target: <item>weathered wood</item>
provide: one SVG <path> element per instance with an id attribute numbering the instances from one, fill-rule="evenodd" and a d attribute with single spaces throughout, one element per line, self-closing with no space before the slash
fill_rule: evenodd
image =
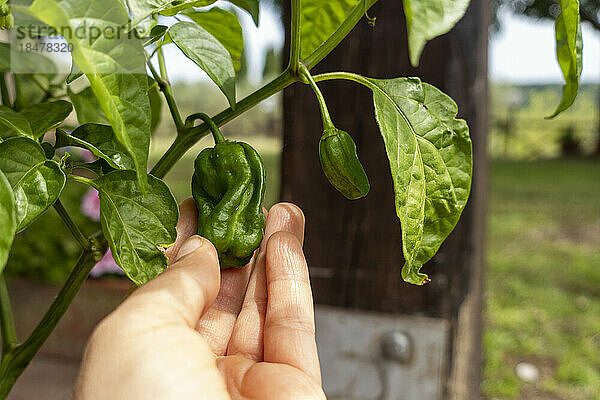
<path id="1" fill-rule="evenodd" d="M 295 85 L 284 91 L 284 146 L 282 164 L 282 199 L 295 202 L 303 208 L 307 219 L 305 249 L 309 262 L 316 303 L 342 307 L 445 318 L 451 322 L 454 337 L 467 329 L 472 334 L 464 347 L 456 343 L 451 352 L 461 351 L 469 354 L 467 363 L 450 356 L 449 374 L 455 382 L 450 388 L 453 393 L 463 380 L 464 398 L 476 398 L 480 367 L 481 317 L 486 169 L 487 123 L 487 43 L 489 16 L 489 0 L 472 1 L 466 16 L 451 32 L 430 42 L 425 49 L 419 69 L 409 65 L 405 22 L 401 1 L 380 0 L 369 13 L 378 19 L 374 30 L 363 20 L 340 46 L 316 68 L 314 72 L 344 70 L 379 78 L 418 76 L 452 96 L 459 105 L 459 115 L 469 122 L 474 149 L 474 179 L 470 200 L 457 227 L 432 261 L 423 268 L 433 281 L 422 288 L 403 283 L 399 272 L 403 263 L 400 226 L 395 214 L 392 185 L 387 158 L 374 118 L 371 91 L 350 82 L 325 82 L 320 84 L 328 103 L 335 124 L 350 133 L 357 143 L 360 158 L 371 181 L 371 193 L 364 199 L 352 202 L 346 200 L 329 185 L 320 168 L 317 147 L 322 128 L 317 103 L 310 89 L 303 85 Z M 467 302 L 470 308 L 460 307 Z"/>

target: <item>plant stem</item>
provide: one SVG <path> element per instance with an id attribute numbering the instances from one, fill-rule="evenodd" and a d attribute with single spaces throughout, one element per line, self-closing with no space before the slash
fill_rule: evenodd
<path id="1" fill-rule="evenodd" d="M 90 179 L 80 176 L 72 174 L 68 176 L 68 178 L 79 183 L 84 184 L 97 190 L 99 190 L 99 186 L 96 184 L 94 180 Z"/>
<path id="2" fill-rule="evenodd" d="M 158 58 L 160 75 L 163 80 L 167 82 L 169 82 L 168 76 L 167 74 L 166 65 L 164 57 L 162 46 L 158 48 L 157 55 Z"/>
<path id="3" fill-rule="evenodd" d="M 315 81 L 308 70 L 304 65 L 300 65 L 300 74 L 306 79 L 308 83 L 311 87 L 317 98 L 319 105 L 321 113 L 323 124 L 324 130 L 332 130 L 336 129 L 331 119 L 324 97 L 322 93 L 318 87 Z"/>
<path id="4" fill-rule="evenodd" d="M 366 10 L 367 10 L 379 0 L 365 0 L 364 4 L 362 1 L 357 4 L 340 27 L 322 44 L 307 58 L 303 61 L 309 70 L 310 70 L 331 52 L 349 33 L 364 15 Z"/>
<path id="5" fill-rule="evenodd" d="M 314 81 L 317 82 L 331 80 L 346 80 L 353 81 L 367 87 L 371 89 L 375 86 L 371 81 L 364 77 L 360 75 L 348 72 L 332 72 L 330 73 L 325 73 L 313 76 Z"/>
<path id="6" fill-rule="evenodd" d="M 8 72 L 5 72 L 0 78 L 0 93 L 3 106 L 4 105 L 8 107 L 12 107 L 8 90 L 7 77 L 8 79 Z"/>
<path id="7" fill-rule="evenodd" d="M 301 39 L 301 0 L 291 0 L 291 18 L 290 41 L 290 57 L 288 66 L 288 70 L 295 75 L 297 73 L 300 59 Z"/>
<path id="8" fill-rule="evenodd" d="M 162 48 L 157 51 L 159 63 L 160 75 L 148 58 L 147 64 L 155 80 L 158 84 L 161 91 L 165 97 L 170 112 L 178 132 L 179 133 L 184 130 L 184 124 L 175 100 L 171 85 L 166 74 L 166 70 Z"/>
<path id="9" fill-rule="evenodd" d="M 93 266 L 102 258 L 108 247 L 106 240 L 101 235 L 97 238 L 91 238 L 92 246 L 83 252 L 64 285 L 48 310 L 26 341 L 4 354 L 0 366 L 0 399 L 5 399 L 16 381 L 52 332 L 72 302 Z"/>
<path id="10" fill-rule="evenodd" d="M 74 237 L 84 250 L 89 249 L 90 245 L 89 241 L 83 234 L 79 228 L 71 218 L 67 211 L 64 207 L 59 198 L 53 205 L 59 215 Z"/>
<path id="11" fill-rule="evenodd" d="M 204 123 L 208 124 L 208 126 L 213 136 L 215 144 L 222 143 L 226 142 L 217 125 L 215 123 L 207 114 L 203 113 L 196 113 L 189 116 L 186 120 L 186 128 L 192 128 L 194 123 L 197 119 L 201 119 Z"/>
<path id="12" fill-rule="evenodd" d="M 0 274 L 0 324 L 2 339 L 2 353 L 3 355 L 11 351 L 16 346 L 18 341 L 13 316 L 10 299 L 5 281 L 4 274 Z"/>
<path id="13" fill-rule="evenodd" d="M 296 81 L 296 79 L 287 69 L 280 75 L 262 88 L 243 99 L 236 104 L 235 110 L 230 107 L 212 118 L 217 126 L 221 126 L 253 107 L 265 99 L 282 90 Z M 203 124 L 186 130 L 184 134 L 178 136 L 171 146 L 152 169 L 151 174 L 159 178 L 163 178 L 176 162 L 198 141 L 208 134 L 209 130 L 208 124 Z"/>

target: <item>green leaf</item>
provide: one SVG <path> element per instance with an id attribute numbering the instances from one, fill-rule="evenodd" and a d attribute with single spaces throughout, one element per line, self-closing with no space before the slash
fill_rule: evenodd
<path id="1" fill-rule="evenodd" d="M 257 27 L 259 26 L 259 13 L 260 9 L 258 0 L 227 0 L 237 6 L 243 9 L 249 13 L 252 17 L 254 22 Z"/>
<path id="2" fill-rule="evenodd" d="M 40 104 L 46 97 L 47 91 L 50 85 L 49 75 L 39 74 L 13 74 L 15 85 L 15 96 L 14 107 L 18 110 L 30 104 Z"/>
<path id="3" fill-rule="evenodd" d="M 4 106 L 0 106 L 0 122 L 20 135 L 32 138 L 37 139 L 43 135 L 48 131 L 60 125 L 68 116 L 72 112 L 72 107 L 71 103 L 60 100 L 53 102 L 29 105 L 25 107 L 19 112 L 14 111 L 9 108 Z"/>
<path id="4" fill-rule="evenodd" d="M 21 135 L 29 137 L 33 137 L 32 129 L 29 123 L 25 117 L 21 114 L 13 110 L 8 107 L 0 105 L 0 123 L 6 127 Z"/>
<path id="5" fill-rule="evenodd" d="M 167 26 L 162 25 L 158 25 L 153 27 L 148 36 L 144 38 L 143 45 L 145 47 L 150 45 L 160 40 L 165 34 L 168 28 Z"/>
<path id="6" fill-rule="evenodd" d="M 200 7 L 209 5 L 214 3 L 217 0 L 194 0 L 190 1 L 170 0 L 128 0 L 127 2 L 133 18 L 131 25 L 135 26 L 151 15 L 159 13 L 166 15 L 173 15 L 182 10 L 193 7 Z"/>
<path id="7" fill-rule="evenodd" d="M 387 80 L 367 79 L 373 92 L 376 117 L 384 142 L 390 165 L 394 186 L 396 210 L 402 226 L 403 251 L 406 262 L 402 270 L 402 276 L 408 282 L 421 285 L 427 281 L 427 276 L 419 272 L 422 265 L 434 256 L 442 243 L 454 228 L 467 202 L 471 185 L 472 163 L 472 150 L 468 127 L 464 120 L 456 119 L 458 109 L 456 103 L 448 96 L 436 88 L 415 78 L 399 78 Z"/>
<path id="8" fill-rule="evenodd" d="M 58 73 L 58 69 L 54 61 L 38 52 L 23 52 L 12 49 L 9 43 L 0 43 L 0 72 L 6 72 L 11 71 L 15 73 L 24 74 L 40 73 L 53 78 Z"/>
<path id="9" fill-rule="evenodd" d="M 22 109 L 20 112 L 29 122 L 33 134 L 33 138 L 38 138 L 40 137 L 50 130 L 60 125 L 69 115 L 73 109 L 72 104 L 66 101 L 60 100 L 53 102 L 29 105 Z"/>
<path id="10" fill-rule="evenodd" d="M 114 171 L 96 180 L 94 184 L 99 192 L 102 228 L 110 246 L 115 261 L 137 285 L 141 285 L 154 278 L 162 272 L 167 266 L 167 258 L 158 247 L 168 247 L 174 243 L 177 235 L 175 227 L 178 220 L 178 209 L 176 201 L 166 185 L 159 179 L 148 175 L 148 196 L 142 195 L 137 184 L 135 174 L 131 171 Z"/>
<path id="11" fill-rule="evenodd" d="M 131 35 L 115 35 L 117 31 L 123 33 L 123 27 L 129 22 L 129 14 L 121 0 L 35 0 L 28 11 L 32 15 L 58 30 L 73 47 L 72 57 L 77 66 L 84 72 L 96 96 L 118 139 L 127 149 L 134 162 L 142 192 L 146 189 L 147 162 L 150 136 L 150 107 L 147 94 L 148 88 L 145 65 L 146 61 L 141 40 Z M 110 31 L 112 35 L 104 34 L 94 38 L 89 34 L 94 31 L 101 32 Z M 81 25 L 84 20 L 88 29 L 83 33 L 75 28 Z"/>
<path id="12" fill-rule="evenodd" d="M 65 80 L 66 84 L 70 84 L 77 79 L 82 76 L 83 76 L 83 73 L 79 68 L 74 61 L 73 61 L 71 65 L 71 69 Z"/>
<path id="13" fill-rule="evenodd" d="M 201 12 L 190 12 L 185 14 L 209 32 L 214 37 L 227 49 L 230 54 L 236 71 L 239 71 L 241 64 L 241 56 L 244 44 L 243 38 L 242 29 L 236 15 L 230 12 L 217 8 L 213 8 L 209 10 Z"/>
<path id="14" fill-rule="evenodd" d="M 108 123 L 108 120 L 100 107 L 99 103 L 91 87 L 86 88 L 77 93 L 73 91 L 70 87 L 67 87 L 67 94 L 72 102 L 76 112 L 79 124 L 94 123 L 99 123 L 103 124 Z"/>
<path id="15" fill-rule="evenodd" d="M 158 22 L 157 19 L 153 18 L 147 18 L 139 23 L 135 28 L 135 31 L 138 37 L 143 38 L 144 38 L 148 37 L 151 33 L 152 29 L 157 26 Z M 145 40 L 143 45 L 145 46 Z"/>
<path id="16" fill-rule="evenodd" d="M 316 50 L 337 30 L 357 6 L 363 8 L 363 0 L 330 0 L 326 1 L 320 0 L 302 0 L 302 7 L 301 34 L 301 58 L 306 59 Z"/>
<path id="17" fill-rule="evenodd" d="M 208 74 L 226 96 L 231 106 L 235 106 L 236 100 L 235 72 L 231 56 L 225 47 L 205 29 L 198 25 L 192 22 L 179 22 L 172 26 L 168 32 L 171 39 L 182 51 L 185 55 L 193 61 Z"/>
<path id="18" fill-rule="evenodd" d="M 66 178 L 58 163 L 52 160 L 47 160 L 42 146 L 34 140 L 24 137 L 15 137 L 0 143 L 0 168 L 10 183 L 15 195 L 17 230 L 21 230 L 46 211 L 58 198 L 66 182 Z"/>
<path id="19" fill-rule="evenodd" d="M 466 11 L 469 4 L 470 0 L 403 0 L 404 10 L 407 24 L 409 47 L 410 58 L 412 66 L 417 66 L 419 63 L 420 56 L 427 41 L 446 33 L 462 18 Z"/>
<path id="20" fill-rule="evenodd" d="M 87 149 L 95 156 L 105 160 L 112 168 L 119 169 L 133 169 L 134 165 L 133 161 L 129 156 L 127 151 L 121 143 L 117 140 L 112 127 L 105 125 L 89 123 L 81 126 L 74 130 L 70 135 L 58 128 L 56 132 L 56 148 L 72 146 L 81 147 Z"/>
<path id="21" fill-rule="evenodd" d="M 17 226 L 16 217 L 16 207 L 14 195 L 12 188 L 8 180 L 2 171 L 0 169 L 0 273 L 2 272 L 6 264 L 8 257 L 16 231 Z"/>
<path id="22" fill-rule="evenodd" d="M 580 78 L 582 71 L 582 58 L 583 44 L 578 0 L 560 0 L 559 4 L 562 11 L 556 19 L 555 27 L 556 45 L 556 51 L 557 59 L 561 68 L 565 81 L 562 98 L 560 103 L 552 115 L 546 118 L 553 118 L 570 107 L 576 99 L 579 90 Z"/>

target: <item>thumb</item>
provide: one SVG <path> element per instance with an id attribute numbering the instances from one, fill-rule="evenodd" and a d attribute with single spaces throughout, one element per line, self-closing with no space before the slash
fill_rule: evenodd
<path id="1" fill-rule="evenodd" d="M 184 323 L 193 329 L 202 315 L 214 302 L 219 291 L 220 281 L 220 270 L 217 252 L 211 242 L 199 236 L 191 236 L 182 245 L 175 259 L 168 269 L 156 278 L 139 288 L 122 304 L 121 308 L 128 309 L 139 315 L 144 315 L 143 319 L 153 325 L 157 322 L 164 323 Z"/>

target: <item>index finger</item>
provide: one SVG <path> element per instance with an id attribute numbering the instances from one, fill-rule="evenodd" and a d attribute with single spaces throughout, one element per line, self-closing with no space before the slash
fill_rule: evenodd
<path id="1" fill-rule="evenodd" d="M 179 219 L 176 228 L 177 232 L 177 236 L 175 244 L 167 249 L 165 253 L 169 259 L 169 263 L 173 262 L 184 242 L 190 237 L 196 233 L 198 221 L 198 214 L 196 205 L 194 200 L 191 196 L 179 204 Z"/>

